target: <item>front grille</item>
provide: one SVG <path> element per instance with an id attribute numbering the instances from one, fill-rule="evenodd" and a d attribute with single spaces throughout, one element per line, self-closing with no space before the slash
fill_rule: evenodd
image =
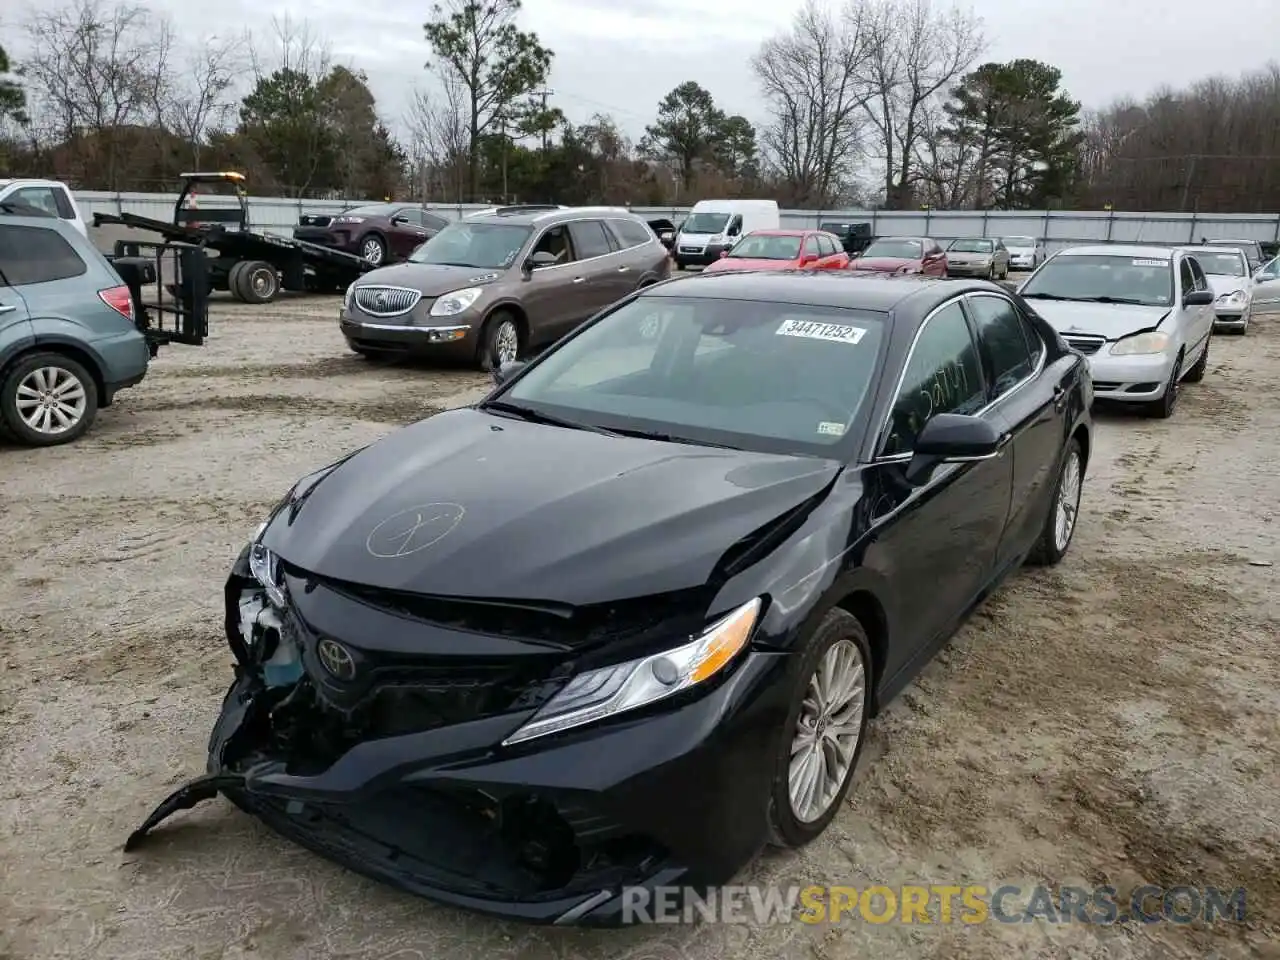
<path id="1" fill-rule="evenodd" d="M 1062 339 L 1071 347 L 1083 354 L 1090 355 L 1097 353 L 1106 342 L 1105 337 L 1094 335 L 1072 334 L 1063 334 Z"/>
<path id="2" fill-rule="evenodd" d="M 368 285 L 356 287 L 354 299 L 358 307 L 366 314 L 378 317 L 392 317 L 407 313 L 415 307 L 422 297 L 421 291 L 398 287 Z"/>
<path id="3" fill-rule="evenodd" d="M 694 254 L 698 254 L 703 252 L 703 248 L 686 246 L 682 246 L 679 248 L 681 253 Z"/>

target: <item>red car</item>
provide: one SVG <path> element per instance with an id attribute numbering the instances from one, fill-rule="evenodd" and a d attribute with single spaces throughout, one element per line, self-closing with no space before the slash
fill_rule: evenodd
<path id="1" fill-rule="evenodd" d="M 942 277 L 946 277 L 948 268 L 945 251 L 937 241 L 923 237 L 887 237 L 875 239 L 850 265 L 851 270 L 884 274 L 919 274 Z"/>
<path id="2" fill-rule="evenodd" d="M 704 268 L 703 272 L 717 272 L 733 270 L 847 269 L 851 261 L 837 237 L 824 231 L 806 230 L 759 230 L 746 234 L 730 249 L 721 254 L 721 258 Z"/>

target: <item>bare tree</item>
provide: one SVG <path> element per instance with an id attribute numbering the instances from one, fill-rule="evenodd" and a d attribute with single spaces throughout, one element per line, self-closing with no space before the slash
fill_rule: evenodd
<path id="1" fill-rule="evenodd" d="M 972 65 L 985 47 L 979 19 L 970 11 L 957 6 L 938 9 L 931 0 L 864 0 L 870 51 L 862 80 L 869 92 L 866 111 L 873 126 L 884 167 L 885 204 L 893 209 L 908 206 L 917 177 L 916 160 L 919 141 L 932 122 L 925 115 L 940 109 L 943 94 Z"/>
<path id="2" fill-rule="evenodd" d="M 124 3 L 105 8 L 101 0 L 75 0 L 65 8 L 36 11 L 26 25 L 32 51 L 23 66 L 41 119 L 63 143 L 87 137 L 92 141 L 83 160 L 98 167 L 109 188 L 119 188 L 121 172 L 121 135 L 123 128 L 154 122 L 167 82 L 172 36 L 163 19 L 155 20 L 143 6 Z"/>
<path id="3" fill-rule="evenodd" d="M 767 40 L 751 62 L 772 117 L 760 134 L 766 158 L 784 184 L 790 204 L 826 206 L 839 201 L 859 159 L 868 92 L 861 80 L 870 52 L 864 5 L 858 0 L 849 0 L 841 12 L 834 14 L 810 0 L 795 16 L 790 31 Z"/>
<path id="4" fill-rule="evenodd" d="M 425 200 L 438 192 L 442 199 L 460 200 L 467 193 L 467 162 L 470 140 L 466 90 L 462 84 L 447 76 L 441 76 L 434 94 L 416 89 L 403 122 L 410 135 L 410 154 L 414 169 L 414 179 Z"/>
<path id="5" fill-rule="evenodd" d="M 202 150 L 211 133 L 224 131 L 231 125 L 238 98 L 237 79 L 249 62 L 247 38 L 240 36 L 224 37 L 212 36 L 198 47 L 188 50 L 181 70 L 177 74 L 163 113 L 164 126 L 179 136 L 190 145 L 192 162 L 195 167 L 200 167 Z"/>

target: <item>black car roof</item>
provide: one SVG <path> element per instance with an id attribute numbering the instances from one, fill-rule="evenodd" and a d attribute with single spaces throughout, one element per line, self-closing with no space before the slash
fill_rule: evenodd
<path id="1" fill-rule="evenodd" d="M 880 312 L 898 310 L 923 316 L 939 304 L 966 290 L 997 290 L 1002 288 L 984 281 L 969 281 L 917 276 L 886 277 L 852 271 L 794 271 L 729 272 L 702 274 L 678 278 L 644 289 L 642 296 L 773 301 L 814 306 L 842 307 Z"/>

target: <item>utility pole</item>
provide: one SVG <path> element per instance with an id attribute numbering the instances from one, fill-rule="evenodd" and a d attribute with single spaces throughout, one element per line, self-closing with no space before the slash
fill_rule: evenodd
<path id="1" fill-rule="evenodd" d="M 545 120 L 545 116 L 548 108 L 548 98 L 556 93 L 553 89 L 546 88 L 533 92 L 531 95 L 541 99 L 541 107 L 542 119 Z M 550 142 L 549 141 L 550 131 L 544 128 L 542 136 L 542 150 L 544 154 L 549 151 Z"/>

